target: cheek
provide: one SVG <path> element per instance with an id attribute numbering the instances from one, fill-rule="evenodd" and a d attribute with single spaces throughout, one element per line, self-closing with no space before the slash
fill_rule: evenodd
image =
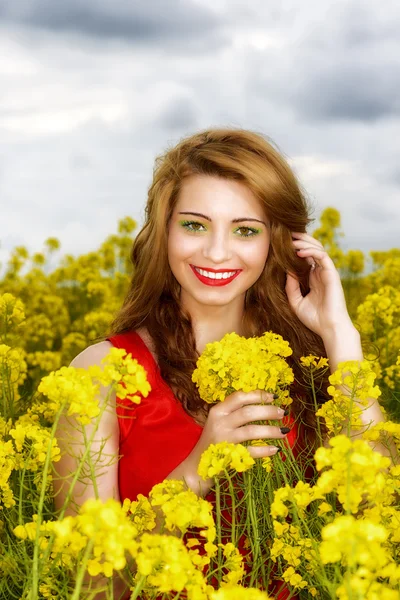
<path id="1" fill-rule="evenodd" d="M 168 241 L 168 253 L 170 262 L 176 263 L 189 257 L 196 251 L 198 245 L 198 241 L 191 237 L 187 235 L 183 234 L 178 230 L 173 230 L 170 235 Z"/>
<path id="2" fill-rule="evenodd" d="M 255 268 L 263 269 L 266 260 L 268 255 L 269 244 L 261 244 L 259 245 L 255 245 L 247 249 L 245 261 L 246 260 L 248 264 Z"/>

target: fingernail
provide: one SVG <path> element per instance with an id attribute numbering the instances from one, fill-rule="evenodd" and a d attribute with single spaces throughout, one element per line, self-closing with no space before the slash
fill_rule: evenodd
<path id="1" fill-rule="evenodd" d="M 276 454 L 282 451 L 283 450 L 279 447 L 277 447 L 276 450 Z"/>
<path id="2" fill-rule="evenodd" d="M 273 399 L 275 399 L 279 398 L 279 395 L 277 394 L 273 394 Z"/>
<path id="3" fill-rule="evenodd" d="M 287 416 L 289 413 L 290 412 L 288 408 L 286 408 L 284 412 L 284 416 Z"/>
<path id="4" fill-rule="evenodd" d="M 280 430 L 282 434 L 286 434 L 286 433 L 290 432 L 290 428 L 286 427 L 281 427 Z"/>

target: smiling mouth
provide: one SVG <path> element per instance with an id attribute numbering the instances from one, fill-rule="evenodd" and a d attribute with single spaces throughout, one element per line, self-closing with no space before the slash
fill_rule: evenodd
<path id="1" fill-rule="evenodd" d="M 193 272 L 199 280 L 201 282 L 206 285 L 211 286 L 224 286 L 228 284 L 234 280 L 240 274 L 242 270 L 233 270 L 229 271 L 225 270 L 214 271 L 210 271 L 193 266 L 195 265 L 190 265 Z"/>
<path id="2" fill-rule="evenodd" d="M 205 269 L 192 265 L 191 265 L 194 270 L 202 276 L 211 279 L 216 279 L 220 280 L 224 279 L 228 279 L 232 277 L 237 274 L 241 270 L 223 270 Z"/>

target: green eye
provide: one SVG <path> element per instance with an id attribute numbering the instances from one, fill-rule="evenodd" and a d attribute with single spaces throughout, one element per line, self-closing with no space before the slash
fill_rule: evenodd
<path id="1" fill-rule="evenodd" d="M 180 221 L 179 224 L 188 231 L 195 233 L 201 233 L 204 231 L 200 227 L 205 229 L 204 225 L 199 222 L 195 221 Z M 246 238 L 250 238 L 255 236 L 259 234 L 263 230 L 246 226 L 242 226 L 238 228 L 237 227 L 236 232 L 243 230 L 247 233 L 239 233 L 239 237 Z"/>
<path id="2" fill-rule="evenodd" d="M 199 229 L 195 228 L 192 227 L 198 225 L 201 227 L 205 227 L 200 223 L 195 221 L 181 221 L 179 224 L 183 227 L 187 229 L 189 231 L 196 232 L 200 231 Z"/>
<path id="3" fill-rule="evenodd" d="M 259 229 L 253 228 L 251 227 L 243 226 L 239 228 L 235 231 L 243 230 L 247 230 L 248 233 L 246 234 L 238 234 L 242 237 L 252 237 L 260 233 L 262 231 Z"/>

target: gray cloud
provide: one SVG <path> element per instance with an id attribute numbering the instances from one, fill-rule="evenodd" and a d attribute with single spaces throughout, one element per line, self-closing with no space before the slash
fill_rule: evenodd
<path id="1" fill-rule="evenodd" d="M 160 114 L 156 121 L 156 125 L 167 130 L 188 131 L 196 128 L 198 121 L 198 112 L 192 101 L 187 98 L 178 98 L 171 101 L 167 107 Z"/>
<path id="2" fill-rule="evenodd" d="M 400 12 L 395 4 L 389 0 L 386 11 L 378 11 L 376 5 L 368 0 L 362 4 L 355 0 L 344 3 L 322 3 L 311 20 L 309 13 L 304 23 L 304 13 L 295 10 L 287 29 L 284 46 L 254 56 L 250 68 L 252 85 L 258 94 L 276 102 L 284 102 L 289 109 L 310 122 L 356 121 L 361 123 L 372 122 L 400 115 Z M 285 31 L 281 20 L 279 26 Z"/>
<path id="3" fill-rule="evenodd" d="M 140 44 L 162 44 L 185 45 L 196 50 L 200 46 L 205 50 L 209 45 L 216 47 L 227 42 L 222 29 L 223 23 L 216 13 L 188 0 L 151 0 L 151 2 L 126 2 L 122 0 L 65 0 L 58 2 L 51 0 L 22 0 L 18 2 L 10 2 L 6 0 L 0 0 L 0 20 L 4 22 L 15 23 L 60 33 L 77 33 L 88 37 L 117 39 Z"/>
<path id="4" fill-rule="evenodd" d="M 363 122 L 376 120 L 393 115 L 400 114 L 400 72 L 397 64 L 370 65 L 337 63 L 329 68 L 320 68 L 319 72 L 310 73 L 308 80 L 302 84 L 297 97 L 297 106 L 300 113 L 312 119 L 346 119 Z"/>

